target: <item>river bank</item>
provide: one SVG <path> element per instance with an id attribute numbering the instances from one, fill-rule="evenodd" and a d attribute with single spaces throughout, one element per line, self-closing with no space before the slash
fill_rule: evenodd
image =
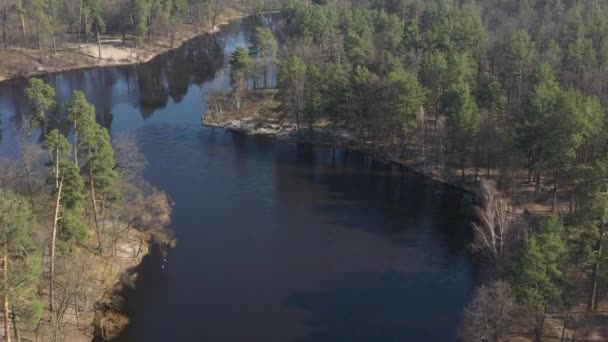
<path id="1" fill-rule="evenodd" d="M 249 95 L 246 109 L 240 118 L 231 110 L 231 101 L 226 94 L 216 95 L 207 105 L 208 111 L 201 116 L 201 125 L 208 127 L 217 127 L 249 135 L 263 136 L 291 143 L 305 143 L 324 146 L 347 149 L 368 154 L 379 160 L 396 163 L 407 167 L 413 171 L 435 180 L 475 194 L 476 190 L 475 169 L 466 169 L 464 179 L 459 170 L 448 170 L 438 157 L 428 154 L 424 157 L 417 157 L 414 150 L 404 151 L 400 149 L 397 141 L 391 146 L 379 144 L 372 140 L 365 139 L 360 142 L 356 129 L 348 126 L 344 123 L 335 123 L 325 120 L 320 120 L 313 122 L 311 130 L 308 122 L 301 122 L 299 132 L 296 120 L 280 115 L 276 111 L 280 104 L 275 100 L 276 90 L 256 90 Z"/>
<path id="2" fill-rule="evenodd" d="M 308 121 L 300 122 L 300 128 L 295 120 L 280 113 L 275 90 L 255 90 L 249 94 L 240 116 L 236 114 L 228 94 L 217 95 L 207 103 L 207 112 L 201 116 L 201 125 L 208 127 L 216 127 L 243 134 L 266 137 L 292 143 L 303 143 L 351 150 L 365 153 L 376 159 L 402 165 L 435 181 L 441 182 L 475 195 L 479 194 L 480 186 L 479 182 L 483 177 L 497 182 L 501 171 L 497 169 L 479 170 L 471 167 L 462 171 L 457 168 L 449 168 L 439 155 L 433 155 L 431 151 L 437 151 L 441 149 L 429 142 L 426 148 L 426 154 L 420 150 L 402 149 L 396 141 L 394 145 L 387 146 L 368 139 L 360 140 L 358 129 L 343 123 L 333 123 L 326 120 L 317 120 L 310 125 Z M 564 334 L 586 336 L 591 341 L 602 341 L 608 339 L 608 332 L 604 328 L 608 319 L 608 315 L 602 310 L 594 314 L 586 311 L 582 300 L 581 304 L 569 312 L 553 312 L 547 315 L 544 327 L 544 336 L 548 338 L 558 338 Z M 538 227 L 542 218 L 552 214 L 551 198 L 535 199 L 533 195 L 533 189 L 527 180 L 526 174 L 514 174 L 514 191 L 507 194 L 511 201 L 510 214 L 515 225 L 519 227 Z M 508 340 L 517 342 L 532 341 L 532 334 L 524 333 L 529 322 L 523 321 L 517 325 L 522 333 Z M 567 198 L 558 197 L 557 212 L 567 213 L 570 204 Z M 574 320 L 579 328 L 573 330 L 568 327 Z M 423 154 L 425 157 L 414 157 Z"/>
<path id="3" fill-rule="evenodd" d="M 39 51 L 34 49 L 14 48 L 0 50 L 0 81 L 21 77 L 28 77 L 73 70 L 90 68 L 138 64 L 147 62 L 159 55 L 178 48 L 188 41 L 200 35 L 218 32 L 222 26 L 247 15 L 243 10 L 236 8 L 228 8 L 216 18 L 215 25 L 210 23 L 202 26 L 187 24 L 183 24 L 173 38 L 167 36 L 154 38 L 143 42 L 135 48 L 131 41 L 123 42 L 123 36 L 118 34 L 104 35 L 100 37 L 101 44 L 99 48 L 96 42 L 87 42 L 80 45 L 76 42 L 67 42 L 54 54 L 50 54 L 47 61 L 41 63 Z M 98 56 L 101 49 L 101 58 Z"/>
<path id="4" fill-rule="evenodd" d="M 61 284 L 58 291 L 58 313 L 60 322 L 56 324 L 56 319 L 47 306 L 43 313 L 43 318 L 35 328 L 29 329 L 20 328 L 15 330 L 17 340 L 36 341 L 52 341 L 55 330 L 59 330 L 58 336 L 62 342 L 80 342 L 91 341 L 97 336 L 109 335 L 113 336 L 120 332 L 128 322 L 128 318 L 120 313 L 122 298 L 118 295 L 124 286 L 131 286 L 137 276 L 134 270 L 149 252 L 147 233 L 132 228 L 128 233 L 116 240 L 113 250 L 96 251 L 88 248 L 78 248 L 73 251 L 73 256 L 79 260 L 74 264 L 79 269 L 72 269 L 70 273 L 57 279 Z M 43 293 L 43 302 L 49 302 L 48 293 Z M 0 338 L 4 338 L 4 331 L 0 331 Z"/>

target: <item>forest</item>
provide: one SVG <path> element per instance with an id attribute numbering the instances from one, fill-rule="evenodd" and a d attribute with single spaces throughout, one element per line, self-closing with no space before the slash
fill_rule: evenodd
<path id="1" fill-rule="evenodd" d="M 138 264 L 152 242 L 165 248 L 175 244 L 166 228 L 170 221 L 171 203 L 165 194 L 144 181 L 141 174 L 146 163 L 132 137 L 125 135 L 110 138 L 107 129 L 97 123 L 95 109 L 87 100 L 82 92 L 74 92 L 69 102 L 60 107 L 55 101 L 55 89 L 34 77 L 29 81 L 26 93 L 28 107 L 22 120 L 19 141 L 19 159 L 0 159 L 0 239 L 2 275 L 1 291 L 4 317 L 2 335 L 6 341 L 43 339 L 57 342 L 80 333 L 92 335 L 94 325 L 100 337 L 107 339 L 116 335 L 128 322 L 128 318 L 120 314 L 121 300 L 116 291 L 131 282 L 125 270 Z"/>
<path id="2" fill-rule="evenodd" d="M 523 336 L 536 341 L 589 339 L 582 327 L 606 310 L 608 286 L 608 145 L 605 107 L 608 103 L 608 3 L 601 0 L 316 0 L 289 0 L 281 2 L 281 29 L 257 28 L 248 47 L 237 48 L 230 58 L 231 103 L 241 122 L 260 93 L 271 94 L 281 120 L 293 122 L 299 135 L 312 140 L 321 124 L 330 130 L 346 132 L 354 147 L 370 150 L 379 158 L 411 162 L 425 173 L 472 190 L 478 197 L 471 250 L 488 273 L 465 312 L 460 335 L 464 341 L 503 341 Z M 111 339 L 128 320 L 113 310 L 121 306 L 113 294 L 118 275 L 117 255 L 133 248 L 138 256 L 149 240 L 171 247 L 173 240 L 166 228 L 170 221 L 171 203 L 165 194 L 141 179 L 145 162 L 132 136 L 111 137 L 96 121 L 95 110 L 82 93 L 76 91 L 66 105 L 56 103 L 54 89 L 38 79 L 30 79 L 26 93 L 28 108 L 21 124 L 19 160 L 0 160 L 0 249 L 4 316 L 2 334 L 7 340 L 43 335 L 57 342 L 86 321 L 95 321 L 101 336 Z M 5 49 L 38 49 L 42 62 L 66 44 L 100 40 L 100 34 L 117 34 L 134 46 L 161 36 L 173 37 L 182 25 L 214 21 L 228 2 L 209 0 L 56 1 L 20 0 L 4 2 L 2 34 Z M 260 13 L 267 3 L 243 2 Z"/>
<path id="3" fill-rule="evenodd" d="M 0 16 L 2 33 L 0 55 L 4 62 L 0 67 L 0 79 L 39 75 L 50 72 L 105 65 L 129 64 L 148 61 L 160 53 L 180 46 L 186 41 L 204 33 L 215 32 L 224 24 L 250 13 L 258 13 L 278 7 L 271 2 L 244 0 L 106 0 L 6 0 L 0 6 Z"/>
<path id="4" fill-rule="evenodd" d="M 516 336 L 527 336 L 535 340 L 593 340 L 593 336 L 577 331 L 597 314 L 605 313 L 608 287 L 608 158 L 606 106 L 608 102 L 608 3 L 604 1 L 562 0 L 446 0 L 306 1 L 294 0 L 283 3 L 281 27 L 275 31 L 259 26 L 248 48 L 237 48 L 231 59 L 232 92 L 228 96 L 241 123 L 249 114 L 246 109 L 270 91 L 279 107 L 266 109 L 293 123 L 299 135 L 312 141 L 322 128 L 348 133 L 354 142 L 349 146 L 370 151 L 377 157 L 400 161 L 441 179 L 473 189 L 479 199 L 473 231 L 475 238 L 471 247 L 478 259 L 490 266 L 490 280 L 480 287 L 466 312 L 460 336 L 466 341 L 503 341 Z"/>

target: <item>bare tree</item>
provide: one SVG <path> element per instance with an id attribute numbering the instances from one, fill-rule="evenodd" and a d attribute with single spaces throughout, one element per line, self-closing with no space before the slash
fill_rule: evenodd
<path id="1" fill-rule="evenodd" d="M 477 290 L 472 302 L 465 311 L 465 315 L 461 334 L 464 341 L 471 342 L 497 342 L 504 341 L 509 332 L 509 328 L 512 321 L 515 305 L 514 295 L 508 283 L 499 280 L 492 283 L 487 286 L 483 285 Z"/>
<path id="2" fill-rule="evenodd" d="M 472 245 L 475 250 L 494 258 L 500 257 L 504 252 L 506 242 L 512 226 L 512 219 L 510 216 L 510 207 L 508 199 L 498 191 L 493 183 L 483 179 L 480 183 L 480 195 L 482 203 L 475 208 L 476 215 L 479 222 L 473 223 L 473 228 L 475 237 Z"/>

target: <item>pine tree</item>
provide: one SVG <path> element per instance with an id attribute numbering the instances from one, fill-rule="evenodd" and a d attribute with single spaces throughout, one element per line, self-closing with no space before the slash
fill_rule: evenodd
<path id="1" fill-rule="evenodd" d="M 53 110 L 56 105 L 55 100 L 55 90 L 49 85 L 40 79 L 33 78 L 28 81 L 28 86 L 25 91 L 28 107 L 28 113 L 29 121 L 26 130 L 30 131 L 31 129 L 40 128 L 45 132 L 47 128 L 48 116 L 50 111 Z"/>
<path id="2" fill-rule="evenodd" d="M 529 240 L 519 260 L 512 280 L 514 290 L 520 301 L 533 309 L 536 315 L 536 326 L 535 330 L 536 340 L 540 341 L 546 312 L 548 305 L 561 302 L 562 284 L 564 275 L 562 271 L 565 258 L 566 247 L 563 235 L 563 227 L 561 221 L 556 217 L 550 217 L 543 224 L 541 233 Z"/>
<path id="3" fill-rule="evenodd" d="M 474 146 L 477 134 L 481 124 L 481 117 L 474 99 L 471 94 L 469 86 L 465 82 L 461 81 L 451 85 L 444 95 L 442 100 L 445 114 L 447 115 L 447 120 L 452 149 L 458 153 L 460 162 L 461 176 L 464 181 L 465 175 L 466 161 Z"/>
<path id="4" fill-rule="evenodd" d="M 231 69 L 230 72 L 230 76 L 232 87 L 232 96 L 236 107 L 237 113 L 242 122 L 242 105 L 248 91 L 248 83 L 253 69 L 254 63 L 250 56 L 248 49 L 241 47 L 237 47 L 233 53 L 230 62 Z"/>
<path id="5" fill-rule="evenodd" d="M 394 71 L 389 74 L 389 79 L 395 89 L 396 93 L 393 105 L 401 129 L 407 139 L 411 139 L 411 136 L 419 123 L 418 116 L 425 102 L 427 92 L 420 85 L 414 76 L 403 69 Z"/>
<path id="6" fill-rule="evenodd" d="M 71 100 L 67 107 L 68 117 L 74 125 L 74 133 L 76 142 L 75 151 L 75 156 L 81 156 L 84 174 L 86 174 L 88 191 L 91 202 L 91 210 L 93 214 L 94 224 L 99 246 L 101 246 L 101 229 L 99 217 L 99 207 L 98 202 L 104 203 L 108 199 L 114 198 L 114 184 L 117 177 L 117 173 L 114 169 L 115 165 L 114 153 L 111 146 L 108 131 L 95 122 L 95 108 L 89 103 L 81 92 L 74 92 Z M 78 166 L 78 162 L 74 162 Z"/>
<path id="7" fill-rule="evenodd" d="M 83 193 L 84 187 L 82 178 L 80 174 L 80 169 L 73 163 L 69 161 L 71 147 L 65 136 L 63 136 L 56 128 L 45 136 L 45 145 L 51 157 L 50 165 L 54 170 L 51 176 L 53 178 L 55 185 L 53 192 L 56 199 L 55 204 L 53 227 L 51 231 L 50 262 L 50 280 L 49 284 L 50 304 L 51 310 L 54 314 L 56 309 L 55 296 L 55 259 L 58 233 L 61 225 L 63 234 L 59 235 L 65 240 L 74 237 L 77 242 L 82 242 L 87 233 L 84 228 Z"/>
<path id="8" fill-rule="evenodd" d="M 11 342 L 10 316 L 19 317 L 27 323 L 34 325 L 41 319 L 42 308 L 37 287 L 42 269 L 42 258 L 40 249 L 34 241 L 34 215 L 27 200 L 23 197 L 11 191 L 0 190 L 0 244 L 0 263 L 2 267 L 2 284 L 0 288 L 0 294 L 3 303 L 4 325 L 4 332 L 7 342 Z"/>
<path id="9" fill-rule="evenodd" d="M 291 113 L 295 116 L 297 130 L 300 131 L 301 125 L 301 116 L 303 115 L 305 104 L 305 91 L 306 73 L 307 67 L 298 56 L 292 56 L 281 62 L 279 70 L 278 79 L 279 90 L 277 94 L 277 97 L 281 103 L 281 110 L 286 112 Z"/>
<path id="10" fill-rule="evenodd" d="M 271 64 L 276 57 L 278 48 L 278 44 L 271 30 L 264 27 L 257 27 L 251 40 L 251 46 L 250 50 L 252 55 L 260 58 L 262 63 L 262 70 L 265 89 L 269 86 L 268 81 Z"/>

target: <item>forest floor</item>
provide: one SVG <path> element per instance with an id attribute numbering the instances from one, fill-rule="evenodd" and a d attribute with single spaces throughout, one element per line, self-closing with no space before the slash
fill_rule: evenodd
<path id="1" fill-rule="evenodd" d="M 493 168 L 477 170 L 471 167 L 465 168 L 464 177 L 460 168 L 446 167 L 441 154 L 440 141 L 432 131 L 433 123 L 429 124 L 425 139 L 424 159 L 421 148 L 403 149 L 399 140 L 389 145 L 366 138 L 360 141 L 358 129 L 343 122 L 336 123 L 323 120 L 313 122 L 311 131 L 307 118 L 301 118 L 299 133 L 296 121 L 292 115 L 288 117 L 278 111 L 279 103 L 275 100 L 276 90 L 255 90 L 248 95 L 239 117 L 228 94 L 217 94 L 208 100 L 206 111 L 201 118 L 202 125 L 209 127 L 219 127 L 232 131 L 250 135 L 264 136 L 288 142 L 309 143 L 325 146 L 343 148 L 366 153 L 380 160 L 401 164 L 432 179 L 452 185 L 473 193 L 478 189 L 478 180 L 482 178 L 498 179 L 499 170 Z M 561 340 L 562 334 L 569 341 L 608 341 L 608 303 L 604 302 L 596 313 L 588 313 L 583 304 L 566 312 L 557 312 L 548 315 L 544 328 L 544 336 L 547 341 Z M 528 175 L 524 169 L 514 175 L 513 191 L 508 194 L 512 200 L 512 216 L 522 224 L 534 227 L 544 217 L 553 213 L 552 196 L 538 197 L 534 195 L 534 184 L 528 181 Z M 565 183 L 559 190 L 555 212 L 567 213 L 570 209 L 570 196 L 573 185 Z M 529 333 L 523 333 L 519 336 L 515 336 L 509 341 L 516 342 L 531 341 L 531 329 Z M 552 184 L 549 176 L 543 183 L 543 193 L 551 193 Z M 582 296 L 579 302 L 585 303 Z"/>
<path id="2" fill-rule="evenodd" d="M 93 303 L 110 303 L 121 298 L 116 298 L 116 294 L 120 292 L 121 288 L 133 282 L 136 275 L 134 270 L 148 252 L 148 246 L 145 234 L 136 229 L 132 229 L 116 241 L 115 249 L 96 252 L 90 249 L 84 248 L 72 251 L 79 262 L 74 264 L 75 267 L 86 267 L 87 271 L 80 271 L 74 268 L 72 275 L 62 279 L 63 283 L 79 287 L 69 287 L 78 291 L 89 291 Z M 106 322 L 105 327 L 117 328 L 112 333 L 118 333 L 124 326 L 120 325 L 111 326 L 116 322 L 107 323 L 111 319 L 117 317 L 117 311 L 97 311 L 94 305 L 84 305 L 76 306 L 71 302 L 67 307 L 62 317 L 60 340 L 66 342 L 87 342 L 92 340 L 100 326 L 100 322 Z M 46 342 L 51 340 L 54 325 L 48 305 L 45 305 L 42 319 L 34 330 L 21 327 L 20 333 L 22 341 L 33 341 Z M 42 300 L 44 304 L 49 302 L 48 291 L 44 291 Z M 4 331 L 0 330 L 0 341 L 4 340 Z M 121 316 L 123 324 L 129 321 L 126 317 Z M 5 319 L 0 313 L 0 323 Z"/>
<path id="3" fill-rule="evenodd" d="M 26 77 L 83 68 L 136 64 L 145 62 L 164 52 L 178 47 L 188 40 L 202 34 L 215 32 L 219 31 L 221 26 L 245 15 L 241 10 L 229 8 L 219 15 L 214 26 L 210 24 L 198 26 L 185 24 L 177 31 L 172 44 L 170 36 L 158 37 L 145 41 L 135 48 L 130 35 L 124 43 L 122 35 L 104 35 L 100 36 L 101 58 L 99 58 L 99 49 L 96 41 L 91 41 L 79 45 L 77 41 L 60 42 L 57 53 L 49 55 L 46 61 L 41 62 L 39 50 L 14 47 L 0 50 L 0 81 L 18 77 Z"/>

